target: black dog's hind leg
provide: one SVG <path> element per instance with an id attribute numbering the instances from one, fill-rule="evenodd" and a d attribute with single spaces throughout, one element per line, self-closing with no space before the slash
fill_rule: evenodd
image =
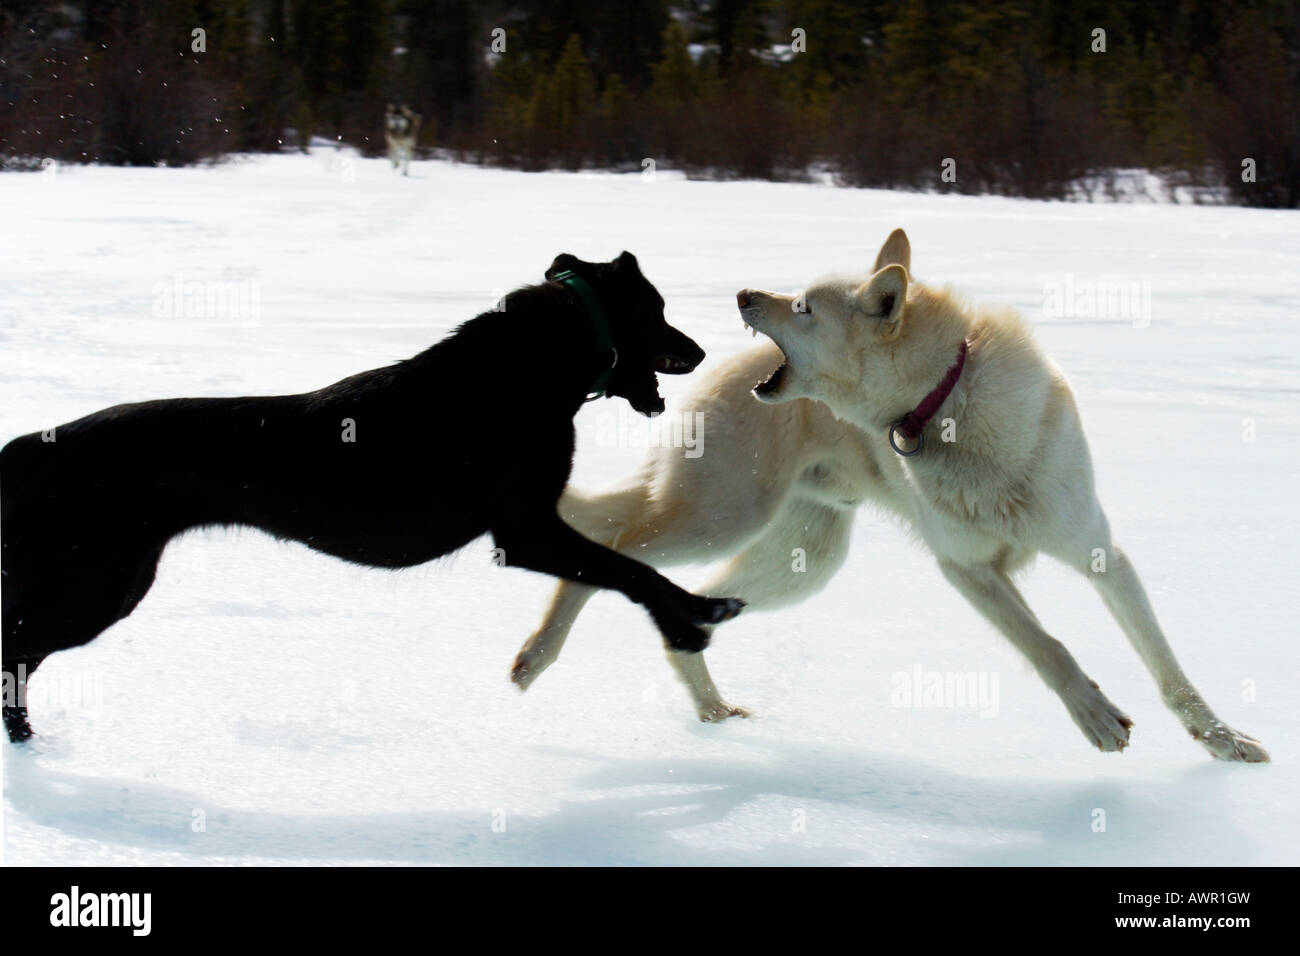
<path id="1" fill-rule="evenodd" d="M 8 661 L 3 664 L 3 722 L 10 741 L 15 743 L 19 743 L 31 738 L 33 734 L 28 720 L 27 697 L 27 682 L 31 674 L 40 663 L 40 659 L 33 661 Z"/>
<path id="2" fill-rule="evenodd" d="M 7 586 L 3 611 L 5 652 L 16 656 L 4 662 L 3 719 L 10 741 L 20 742 L 31 737 L 25 688 L 33 671 L 51 653 L 88 643 L 117 621 L 129 615 L 152 586 L 163 545 L 117 539 L 109 549 L 80 549 L 78 558 L 49 573 L 31 572 Z"/>
<path id="3" fill-rule="evenodd" d="M 650 567 L 589 540 L 552 513 L 533 517 L 515 518 L 492 529 L 494 539 L 507 565 L 533 570 L 596 587 L 618 590 L 631 600 L 646 607 L 670 646 L 678 650 L 699 651 L 708 645 L 709 635 L 699 626 L 717 624 L 736 616 L 745 603 L 733 598 L 706 598 L 692 594 L 679 587 Z"/>

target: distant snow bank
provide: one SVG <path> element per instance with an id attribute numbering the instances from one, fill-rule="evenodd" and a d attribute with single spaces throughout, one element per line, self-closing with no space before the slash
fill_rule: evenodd
<path id="1" fill-rule="evenodd" d="M 1229 191 L 1221 185 L 1213 185 L 1209 171 L 1199 181 L 1185 173 L 1167 173 L 1138 168 L 1116 168 L 1096 172 L 1074 182 L 1068 192 L 1067 201 L 1088 202 L 1213 205 L 1231 204 Z M 314 135 L 306 154 L 339 162 L 345 157 L 361 160 L 362 152 L 353 145 Z M 69 165 L 38 157 L 7 157 L 0 160 L 0 171 L 49 173 Z M 694 170 L 689 174 L 665 161 L 657 161 L 652 169 L 652 175 L 722 182 L 741 182 L 730 175 L 714 175 L 705 170 Z M 790 181 L 831 186 L 844 186 L 842 179 L 833 167 L 823 164 L 813 164 L 800 176 Z M 202 167 L 239 164 L 275 155 L 305 155 L 297 146 L 285 145 L 279 154 L 231 154 L 203 163 Z M 495 167 L 467 161 L 453 150 L 438 148 L 421 148 L 422 159 L 490 169 Z M 585 170 L 579 174 L 648 175 L 643 164 L 617 169 L 604 168 Z M 924 190 L 929 195 L 971 195 L 956 191 Z M 296 142 L 296 131 L 287 129 L 283 140 L 287 145 Z M 900 193 L 911 194 L 917 191 L 898 189 Z M 887 187 L 861 187 L 890 191 Z"/>

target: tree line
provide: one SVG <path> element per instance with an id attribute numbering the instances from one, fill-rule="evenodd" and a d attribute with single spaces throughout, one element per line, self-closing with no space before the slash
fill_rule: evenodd
<path id="1" fill-rule="evenodd" d="M 386 102 L 407 103 L 425 117 L 421 143 L 463 160 L 523 169 L 640 168 L 646 159 L 702 177 L 793 180 L 820 172 L 846 184 L 1052 198 L 1114 187 L 1115 169 L 1146 167 L 1193 195 L 1223 195 L 1242 205 L 1300 206 L 1300 4 L 1287 0 L 986 0 L 680 0 L 513 0 L 7 0 L 0 12 L 0 149 L 9 168 L 52 160 L 137 165 L 194 163 L 234 152 L 290 149 L 320 137 L 376 154 L 384 149 L 381 119 Z"/>

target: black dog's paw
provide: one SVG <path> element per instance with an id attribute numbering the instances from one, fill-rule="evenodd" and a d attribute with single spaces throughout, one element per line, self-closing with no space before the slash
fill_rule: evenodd
<path id="1" fill-rule="evenodd" d="M 19 707 L 3 706 L 3 722 L 10 742 L 21 743 L 30 739 L 33 735 L 27 716 L 26 707 Z"/>
<path id="2" fill-rule="evenodd" d="M 746 605 L 746 602 L 738 598 L 725 598 L 718 601 L 720 607 L 715 618 L 715 623 L 730 620 L 738 616 Z"/>
<path id="3" fill-rule="evenodd" d="M 688 620 L 677 615 L 656 617 L 656 622 L 668 646 L 676 650 L 691 653 L 697 653 L 705 649 L 709 644 L 710 636 L 705 630 Z"/>
<path id="4" fill-rule="evenodd" d="M 689 609 L 692 618 L 697 624 L 714 625 L 730 620 L 738 615 L 745 606 L 745 601 L 735 598 L 705 598 L 692 595 L 692 602 Z"/>
<path id="5" fill-rule="evenodd" d="M 694 653 L 701 651 L 709 644 L 710 636 L 705 629 L 731 619 L 738 615 L 746 603 L 737 598 L 708 598 L 683 592 L 672 603 L 659 606 L 652 614 L 668 645 L 676 650 Z"/>

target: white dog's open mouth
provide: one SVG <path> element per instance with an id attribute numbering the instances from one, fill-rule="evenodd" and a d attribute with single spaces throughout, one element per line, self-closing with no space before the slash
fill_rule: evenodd
<path id="1" fill-rule="evenodd" d="M 754 389 L 755 393 L 760 396 L 768 396 L 773 395 L 778 391 L 780 387 L 788 367 L 788 362 L 783 362 L 772 374 L 768 379 L 757 384 Z"/>

